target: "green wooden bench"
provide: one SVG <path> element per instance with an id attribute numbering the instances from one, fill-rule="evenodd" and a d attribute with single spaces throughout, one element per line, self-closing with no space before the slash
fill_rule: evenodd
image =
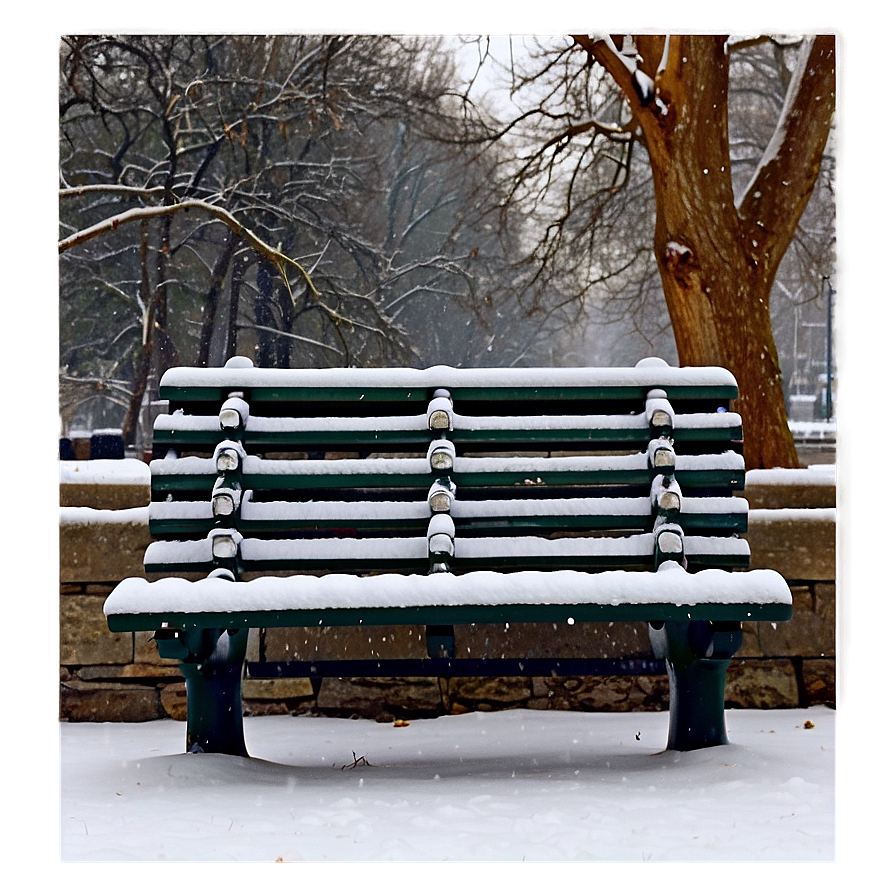
<path id="1" fill-rule="evenodd" d="M 245 358 L 233 358 L 223 369 L 169 369 L 159 390 L 169 409 L 156 420 L 151 468 L 150 543 L 143 560 L 148 579 L 127 578 L 107 598 L 105 611 L 111 631 L 153 631 L 161 656 L 178 659 L 187 683 L 187 750 L 244 754 L 241 690 L 248 631 L 252 628 L 423 624 L 429 659 L 374 660 L 353 674 L 487 675 L 581 673 L 581 661 L 559 657 L 454 657 L 453 626 L 480 623 L 632 621 L 648 623 L 652 647 L 670 674 L 670 750 L 686 750 L 725 743 L 724 690 L 727 665 L 741 642 L 742 621 L 789 619 L 791 594 L 780 574 L 766 570 L 748 570 L 747 503 L 732 493 L 744 487 L 741 419 L 728 409 L 738 390 L 731 374 L 719 368 L 672 368 L 653 358 L 627 369 L 257 369 Z M 350 674 L 335 663 L 306 663 L 301 675 Z"/>

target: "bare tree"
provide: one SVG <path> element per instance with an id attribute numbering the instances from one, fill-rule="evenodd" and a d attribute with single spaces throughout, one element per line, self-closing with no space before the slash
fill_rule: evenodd
<path id="1" fill-rule="evenodd" d="M 439 118 L 451 128 L 451 62 L 434 41 L 422 38 L 282 36 L 88 36 L 63 39 L 61 51 L 61 309 L 63 318 L 92 333 L 93 349 L 76 350 L 63 327 L 63 377 L 89 378 L 98 372 L 102 354 L 107 374 L 134 385 L 124 430 L 130 439 L 140 410 L 161 372 L 172 363 L 218 364 L 232 351 L 255 354 L 257 362 L 277 366 L 429 362 L 441 350 L 422 330 L 439 320 L 439 334 L 456 333 L 473 321 L 463 344 L 468 351 L 484 350 L 497 312 L 498 259 L 507 244 L 487 240 L 486 220 L 475 205 L 481 179 L 492 175 L 484 161 L 465 169 L 460 150 L 435 145 L 417 124 Z M 113 291 L 127 320 L 120 337 L 111 341 L 108 309 Z M 510 334 L 521 347 L 538 329 L 536 320 Z"/>

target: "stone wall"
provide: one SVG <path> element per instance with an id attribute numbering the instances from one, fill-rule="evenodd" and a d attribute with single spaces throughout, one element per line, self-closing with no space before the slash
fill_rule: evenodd
<path id="1" fill-rule="evenodd" d="M 127 475 L 90 477 L 66 475 L 61 486 L 60 571 L 60 716 L 70 721 L 139 721 L 165 717 L 185 719 L 185 689 L 176 662 L 159 659 L 150 633 L 109 633 L 102 610 L 104 599 L 121 578 L 142 575 L 142 556 L 149 539 L 146 515 L 149 476 L 127 460 Z M 727 702 L 732 707 L 783 708 L 835 703 L 836 531 L 833 477 L 804 471 L 790 481 L 784 476 L 748 476 L 747 496 L 751 505 L 749 536 L 754 566 L 778 569 L 790 583 L 794 598 L 794 617 L 787 624 L 747 623 L 743 646 L 728 671 Z M 325 679 L 316 690 L 309 679 L 245 680 L 244 699 L 246 714 L 312 713 L 391 720 L 516 707 L 594 711 L 661 710 L 669 705 L 665 674 L 591 677 L 416 679 Z M 489 649 L 516 656 L 536 655 L 546 647 L 558 656 L 652 657 L 645 624 L 466 626 L 456 628 L 457 656 L 485 654 Z M 249 661 L 426 656 L 423 627 L 367 629 L 278 629 L 252 634 Z"/>

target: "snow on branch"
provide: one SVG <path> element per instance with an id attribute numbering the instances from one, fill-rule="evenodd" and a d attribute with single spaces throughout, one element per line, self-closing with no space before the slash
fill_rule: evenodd
<path id="1" fill-rule="evenodd" d="M 639 103 L 644 106 L 649 105 L 656 98 L 656 89 L 654 81 L 648 74 L 638 67 L 638 53 L 631 54 L 618 50 L 610 35 L 599 35 L 596 40 L 586 35 L 572 35 L 573 40 L 589 53 L 593 58 L 603 65 L 614 79 L 626 92 L 629 85 Z"/>
<path id="2" fill-rule="evenodd" d="M 60 199 L 80 196 L 86 193 L 111 193 L 130 194 L 142 196 L 160 195 L 164 193 L 165 187 L 161 186 L 153 187 L 140 187 L 117 184 L 88 184 L 74 187 L 66 187 L 59 190 Z"/>
<path id="3" fill-rule="evenodd" d="M 812 191 L 832 121 L 836 83 L 834 51 L 835 39 L 829 35 L 820 35 L 804 42 L 784 100 L 776 128 L 751 179 L 737 200 L 738 209 L 744 220 L 763 229 L 773 222 L 792 221 L 795 226 Z"/>
<path id="4" fill-rule="evenodd" d="M 169 205 L 132 209 L 113 216 L 75 233 L 59 241 L 58 250 L 60 254 L 105 233 L 116 230 L 121 225 L 135 221 L 175 214 L 182 211 L 197 210 L 204 211 L 221 221 L 238 235 L 244 237 L 253 248 L 276 265 L 289 289 L 289 282 L 285 269 L 292 267 L 298 270 L 316 297 L 320 297 L 307 272 L 302 265 L 267 244 L 224 209 L 200 200 L 185 200 Z"/>

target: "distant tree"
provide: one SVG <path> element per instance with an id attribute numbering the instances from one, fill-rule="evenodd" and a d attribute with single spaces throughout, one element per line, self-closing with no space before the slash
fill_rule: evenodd
<path id="1" fill-rule="evenodd" d="M 231 36 L 133 35 L 64 37 L 60 54 L 60 281 L 62 401 L 73 401 L 97 384 L 117 383 L 116 403 L 131 385 L 124 430 L 129 442 L 161 372 L 173 363 L 216 365 L 238 350 L 266 366 L 323 366 L 380 363 L 459 363 L 490 357 L 496 319 L 518 295 L 500 269 L 511 235 L 496 237 L 478 198 L 492 168 L 485 157 L 466 167 L 463 150 L 436 143 L 416 123 L 441 121 L 442 130 L 452 127 L 452 61 L 432 39 L 359 36 Z M 507 329 L 510 357 L 539 340 L 539 317 Z"/>

